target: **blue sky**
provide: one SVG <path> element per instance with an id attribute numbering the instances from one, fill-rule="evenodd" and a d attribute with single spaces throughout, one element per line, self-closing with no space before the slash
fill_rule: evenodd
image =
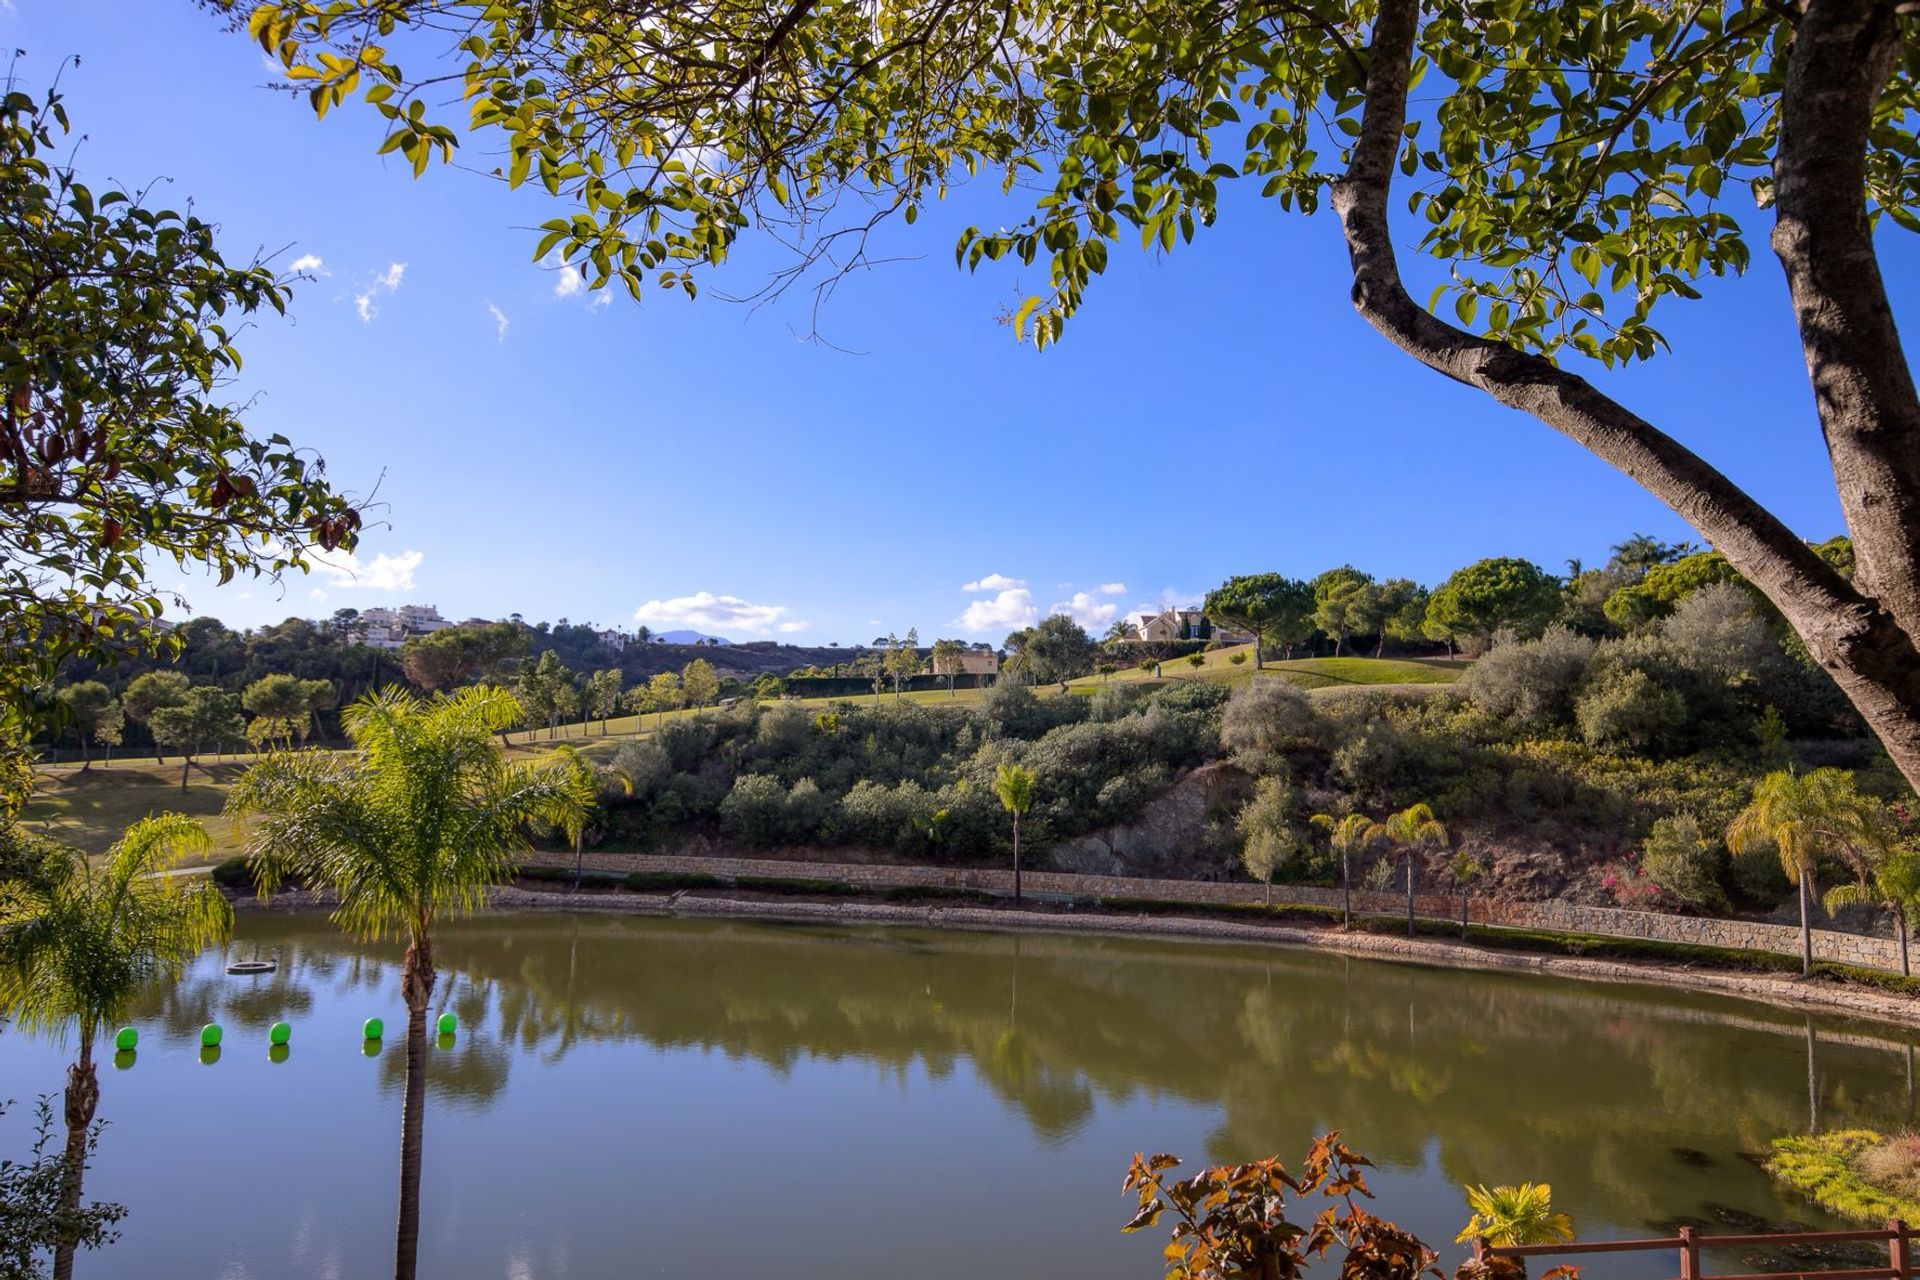
<path id="1" fill-rule="evenodd" d="M 412 600 L 449 614 L 694 627 L 740 639 L 860 642 L 890 631 L 991 639 L 1062 604 L 1093 627 L 1141 603 L 1193 601 L 1228 574 L 1272 569 L 1303 577 L 1340 563 L 1432 583 L 1483 555 L 1522 555 L 1558 572 L 1567 556 L 1594 562 L 1632 530 L 1687 538 L 1687 527 L 1630 481 L 1547 429 L 1418 367 L 1376 337 L 1348 306 L 1344 252 L 1332 217 L 1299 218 L 1245 195 L 1227 200 L 1221 223 L 1166 260 L 1121 248 L 1062 344 L 1037 357 L 995 319 L 1043 281 L 1039 270 L 1003 264 L 970 277 L 953 266 L 953 239 L 969 221 L 1015 221 L 1022 209 L 979 194 L 928 212 L 887 247 L 917 256 L 847 280 L 821 316 L 831 346 L 806 342 L 808 296 L 754 309 L 715 296 L 756 288 L 769 257 L 756 251 L 705 281 L 701 300 L 569 292 L 561 275 L 532 263 L 530 226 L 556 212 L 544 194 L 510 191 L 475 173 L 436 170 L 416 182 L 400 160 L 375 157 L 380 122 L 358 109 L 316 123 L 305 104 L 273 91 L 259 50 L 178 0 L 0 0 L 0 39 L 27 52 L 17 74 L 37 91 L 70 53 L 83 60 L 62 79 L 89 182 L 148 183 L 221 224 L 228 257 L 317 258 L 324 274 L 297 290 L 290 321 L 266 320 L 241 340 L 257 431 L 280 431 L 325 455 L 335 480 L 382 503 L 354 567 L 274 584 L 183 585 L 193 608 L 239 626 Z M 1812 539 L 1842 529 L 1780 275 L 1760 237 L 1751 273 L 1663 316 L 1675 354 L 1628 372 L 1581 371 L 1707 456 Z M 1893 231 L 1882 258 L 1899 306 L 1920 300 L 1920 251 Z"/>

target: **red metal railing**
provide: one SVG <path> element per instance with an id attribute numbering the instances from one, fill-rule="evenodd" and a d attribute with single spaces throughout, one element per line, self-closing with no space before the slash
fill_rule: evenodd
<path id="1" fill-rule="evenodd" d="M 1788 1276 L 1805 1276 L 1828 1280 L 1906 1280 L 1914 1275 L 1912 1244 L 1915 1232 L 1897 1218 L 1883 1228 L 1842 1231 L 1704 1235 L 1684 1226 L 1675 1237 L 1526 1246 L 1493 1246 L 1483 1239 L 1475 1242 L 1475 1255 L 1514 1258 L 1572 1258 L 1580 1255 L 1677 1250 L 1679 1262 L 1678 1280 L 1775 1280 Z M 1878 1242 L 1888 1248 L 1887 1266 L 1839 1269 L 1814 1269 L 1749 1273 L 1704 1273 L 1701 1268 L 1702 1250 L 1747 1246 L 1828 1245 Z"/>

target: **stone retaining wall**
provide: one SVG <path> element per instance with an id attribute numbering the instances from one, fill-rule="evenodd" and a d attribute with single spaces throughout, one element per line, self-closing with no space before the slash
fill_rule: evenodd
<path id="1" fill-rule="evenodd" d="M 1542 902 L 1506 902 L 1470 896 L 1467 916 L 1475 923 L 1799 955 L 1801 935 L 1794 926 Z M 1012 871 L 985 868 L 807 862 L 778 859 L 587 853 L 583 864 L 591 870 L 709 875 L 724 878 L 819 879 L 875 890 L 904 887 L 942 887 L 1004 894 L 1012 892 Z M 1091 899 L 1146 899 L 1209 905 L 1257 905 L 1265 901 L 1265 889 L 1256 884 L 1036 872 L 1023 873 L 1023 891 L 1034 895 Z M 1896 972 L 1900 970 L 1899 948 L 1893 939 L 1817 929 L 1812 932 L 1815 958 Z M 1273 887 L 1273 904 L 1338 908 L 1342 896 L 1337 889 L 1289 885 Z M 1407 909 L 1404 894 L 1354 891 L 1352 909 L 1367 915 L 1400 915 Z M 1458 895 L 1416 894 L 1415 913 L 1425 919 L 1458 920 L 1461 906 Z M 568 854 L 536 855 L 534 861 L 571 866 Z"/>

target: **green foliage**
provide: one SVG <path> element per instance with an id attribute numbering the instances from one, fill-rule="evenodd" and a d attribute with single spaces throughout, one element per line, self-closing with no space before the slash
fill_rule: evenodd
<path id="1" fill-rule="evenodd" d="M 1679 603 L 1697 591 L 1716 584 L 1745 584 L 1743 580 L 1719 552 L 1702 551 L 1668 563 L 1652 564 L 1639 581 L 1616 591 L 1606 599 L 1603 609 L 1607 620 L 1621 631 L 1635 630 L 1671 613 Z"/>
<path id="2" fill-rule="evenodd" d="M 1593 747 L 1632 754 L 1660 754 L 1669 750 L 1682 738 L 1690 715 L 1683 695 L 1663 685 L 1641 668 L 1610 664 L 1589 680 L 1576 705 L 1575 714 L 1582 738 Z"/>
<path id="3" fill-rule="evenodd" d="M 231 928 L 231 908 L 211 885 L 191 878 L 164 874 L 183 858 L 203 854 L 212 844 L 204 828 L 182 815 L 166 814 L 135 822 L 97 865 L 76 851 L 62 850 L 42 863 L 31 877 L 0 881 L 0 1010 L 24 1031 L 55 1034 L 74 1028 L 87 1047 L 106 1026 L 124 1020 L 136 995 L 153 983 L 173 980 L 204 948 L 224 940 Z"/>
<path id="4" fill-rule="evenodd" d="M 10 85 L 0 101 L 0 354 L 0 698 L 17 711 L 33 711 L 27 694 L 69 661 L 171 649 L 172 641 L 152 625 L 164 606 L 149 571 L 156 560 L 204 566 L 220 580 L 303 568 L 314 550 L 353 546 L 360 513 L 330 489 L 321 465 L 279 436 L 253 436 L 221 394 L 241 364 L 232 336 L 255 313 L 284 311 L 290 293 L 265 266 L 228 267 L 215 246 L 213 226 L 194 215 L 147 207 L 144 193 L 90 189 L 57 153 L 68 153 L 68 116 L 58 93 L 38 102 Z"/>
<path id="5" fill-rule="evenodd" d="M 1267 776 L 1258 779 L 1251 799 L 1238 815 L 1236 827 L 1241 838 L 1241 863 L 1248 875 L 1268 886 L 1269 895 L 1274 877 L 1289 863 L 1306 852 L 1308 843 L 1296 823 L 1297 801 L 1293 788 L 1281 777 Z"/>
<path id="6" fill-rule="evenodd" d="M 1669 901 L 1695 910 L 1712 912 L 1725 910 L 1728 904 L 1719 879 L 1725 857 L 1720 841 L 1706 834 L 1695 816 L 1686 814 L 1656 819 L 1642 846 L 1640 871 Z"/>
<path id="7" fill-rule="evenodd" d="M 42 1280 L 39 1259 L 65 1242 L 90 1251 L 113 1243 L 119 1238 L 115 1225 L 127 1215 L 124 1205 L 94 1201 L 69 1210 L 62 1201 L 67 1167 L 53 1143 L 53 1108 L 44 1096 L 36 1104 L 33 1142 L 25 1159 L 0 1158 L 0 1280 Z M 90 1163 L 97 1147 L 100 1125 L 87 1130 L 83 1145 L 83 1168 Z M 10 1103 L 0 1099 L 0 1116 Z"/>
<path id="8" fill-rule="evenodd" d="M 1269 647 L 1291 647 L 1310 638 L 1315 601 L 1313 590 L 1308 584 L 1276 573 L 1263 573 L 1230 578 L 1206 596 L 1201 610 L 1212 621 L 1238 627 L 1255 635 L 1256 666 L 1262 649 Z"/>
<path id="9" fill-rule="evenodd" d="M 707 706 L 717 698 L 719 691 L 718 678 L 711 663 L 704 659 L 694 659 L 685 665 L 680 674 L 679 690 L 684 704 L 696 708 Z"/>
<path id="10" fill-rule="evenodd" d="M 476 626 L 447 627 L 424 635 L 409 636 L 401 646 L 401 663 L 408 680 L 429 691 L 452 688 L 478 677 L 501 677 L 510 665 L 527 654 L 526 630 L 510 621 Z"/>
<path id="11" fill-rule="evenodd" d="M 1895 1217 L 1911 1221 L 1920 1218 L 1920 1182 L 1913 1176 L 1920 1167 L 1920 1152 L 1911 1136 L 1892 1138 L 1868 1129 L 1848 1129 L 1807 1136 L 1775 1139 L 1765 1168 L 1776 1178 L 1839 1217 L 1877 1225 Z"/>
<path id="12" fill-rule="evenodd" d="M 508 764 L 492 736 L 516 714 L 508 694 L 479 688 L 425 700 L 393 691 L 349 706 L 344 719 L 355 749 L 352 753 L 304 753 L 273 755 L 246 770 L 229 795 L 229 812 L 258 819 L 247 849 L 263 887 L 269 890 L 288 877 L 338 896 L 333 918 L 345 930 L 369 940 L 399 936 L 418 942 L 436 918 L 477 908 L 489 887 L 506 879 L 516 855 L 526 847 L 525 827 L 535 821 L 566 828 L 594 802 L 592 783 L 564 762 Z"/>
<path id="13" fill-rule="evenodd" d="M 1234 690 L 1220 721 L 1220 746 L 1251 773 L 1266 773 L 1282 767 L 1288 753 L 1313 746 L 1322 735 L 1322 725 L 1307 694 L 1282 679 L 1258 678 Z"/>
<path id="14" fill-rule="evenodd" d="M 1028 682 L 1045 684 L 1077 678 L 1091 673 L 1098 648 L 1096 643 L 1078 623 L 1066 615 L 1054 614 L 1035 625 L 1009 635 L 1005 643 L 1009 654 L 1005 668 Z"/>
<path id="15" fill-rule="evenodd" d="M 1311 583 L 1314 603 L 1312 623 L 1322 632 L 1334 640 L 1336 657 L 1340 654 L 1348 636 L 1352 634 L 1368 634 L 1376 631 L 1379 620 L 1375 615 L 1372 577 L 1350 566 L 1341 566 L 1318 575 Z"/>
<path id="16" fill-rule="evenodd" d="M 1487 558 L 1456 571 L 1428 597 L 1423 628 L 1428 637 L 1447 640 L 1474 652 L 1484 649 L 1496 631 L 1509 630 L 1522 638 L 1538 635 L 1558 610 L 1560 602 L 1558 583 L 1530 561 L 1512 558 Z"/>
<path id="17" fill-rule="evenodd" d="M 179 704 L 153 708 L 147 717 L 150 730 L 157 744 L 172 748 L 190 760 L 201 754 L 209 747 L 218 747 L 240 741 L 244 727 L 240 699 L 225 691 L 211 686 L 195 686 L 186 690 L 184 699 Z"/>
<path id="18" fill-rule="evenodd" d="M 1551 1184 L 1530 1183 L 1497 1186 L 1473 1185 L 1464 1189 L 1472 1216 L 1456 1238 L 1456 1243 L 1467 1243 L 1483 1238 L 1491 1245 L 1502 1247 L 1563 1243 L 1575 1239 L 1572 1221 L 1568 1215 L 1553 1212 Z"/>
<path id="19" fill-rule="evenodd" d="M 1050 287 L 1014 314 L 1015 333 L 1055 341 L 1122 236 L 1167 253 L 1215 221 L 1222 187 L 1245 180 L 1286 209 L 1316 210 L 1360 121 L 1370 9 L 1313 4 L 1295 21 L 1271 24 L 1263 11 L 1199 9 L 1165 0 L 1116 11 L 1037 3 L 964 12 L 914 2 L 873 15 L 835 7 L 666 11 L 645 5 L 566 8 L 484 0 L 276 0 L 254 6 L 250 33 L 305 87 L 320 115 L 358 91 L 388 122 L 386 143 L 419 173 L 458 141 L 416 92 L 446 74 L 462 81 L 465 122 L 506 152 L 501 172 L 512 186 L 534 181 L 565 202 L 535 249 L 579 264 L 593 287 L 695 289 L 690 268 L 722 262 L 747 226 L 803 227 L 822 245 L 864 223 L 831 216 L 854 198 L 897 211 L 906 222 L 965 175 L 1043 174 L 1032 217 L 992 233 L 970 228 L 956 247 L 960 262 L 1042 260 Z M 1426 252 L 1449 264 L 1455 315 L 1501 343 L 1549 354 L 1570 350 L 1611 364 L 1651 356 L 1663 343 L 1651 315 L 1666 298 L 1698 296 L 1698 279 L 1743 271 L 1750 256 L 1745 227 L 1719 204 L 1741 183 L 1768 203 L 1789 15 L 1734 0 L 1680 8 L 1585 2 L 1578 9 L 1437 10 L 1418 28 L 1416 77 L 1432 69 L 1428 117 L 1407 126 L 1400 168 L 1424 177 L 1412 196 Z M 1887 88 L 1866 162 L 1868 204 L 1913 229 L 1912 70 L 1904 65 Z M 401 66 L 412 25 L 470 33 L 443 63 Z M 616 96 L 591 91 L 617 74 L 631 88 Z"/>
<path id="20" fill-rule="evenodd" d="M 1538 640 L 1498 643 L 1471 667 L 1460 683 L 1470 697 L 1491 715 L 1546 729 L 1565 728 L 1573 722 L 1574 698 L 1596 649 L 1593 641 L 1557 625 L 1547 628 Z"/>

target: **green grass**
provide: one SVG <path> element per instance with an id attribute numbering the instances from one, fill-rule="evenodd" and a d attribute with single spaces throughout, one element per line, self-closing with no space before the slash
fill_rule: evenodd
<path id="1" fill-rule="evenodd" d="M 1863 1223 L 1879 1225 L 1893 1218 L 1920 1221 L 1920 1203 L 1868 1181 L 1856 1167 L 1860 1156 L 1888 1141 L 1884 1135 L 1868 1129 L 1846 1129 L 1810 1136 L 1775 1139 L 1772 1154 L 1764 1166 L 1772 1176 L 1836 1215 Z"/>
<path id="2" fill-rule="evenodd" d="M 230 785 L 253 756 L 209 760 L 191 771 L 187 788 L 183 793 L 178 758 L 157 765 L 152 759 L 119 760 L 84 771 L 77 766 L 52 766 L 39 769 L 33 793 L 22 818 L 32 828 L 94 856 L 102 853 L 135 821 L 162 812 L 183 813 L 203 820 L 216 844 L 208 863 L 238 852 L 245 840 L 245 828 L 219 816 Z"/>
<path id="3" fill-rule="evenodd" d="M 1380 659 L 1365 657 L 1342 657 L 1265 661 L 1260 676 L 1278 676 L 1306 690 L 1448 684 L 1457 680 L 1468 664 L 1461 660 L 1431 659 Z M 1203 651 L 1203 664 L 1196 668 L 1185 657 L 1162 662 L 1159 684 L 1184 679 L 1199 679 L 1237 685 L 1255 678 L 1250 644 Z M 1072 692 L 1087 694 L 1110 682 L 1155 683 L 1150 668 L 1129 668 L 1104 679 L 1096 675 L 1072 682 Z"/>

